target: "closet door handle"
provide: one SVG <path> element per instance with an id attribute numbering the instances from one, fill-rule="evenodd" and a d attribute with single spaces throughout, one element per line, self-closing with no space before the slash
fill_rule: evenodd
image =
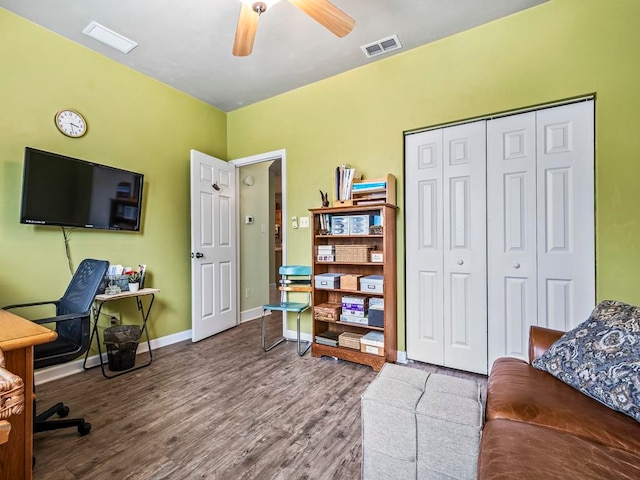
<path id="1" fill-rule="evenodd" d="M 464 260 L 460 259 L 458 259 L 457 262 L 458 265 L 462 265 L 464 264 Z"/>
<path id="2" fill-rule="evenodd" d="M 515 269 L 519 269 L 520 267 L 520 263 L 516 262 L 513 265 L 513 266 Z"/>

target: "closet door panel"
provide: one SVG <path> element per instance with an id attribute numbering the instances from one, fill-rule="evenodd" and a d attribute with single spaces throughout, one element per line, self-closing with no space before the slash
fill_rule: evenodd
<path id="1" fill-rule="evenodd" d="M 407 355 L 412 359 L 442 365 L 444 364 L 444 334 L 443 313 L 444 284 L 443 279 L 443 229 L 442 130 L 434 130 L 406 136 L 405 143 L 405 184 L 407 201 L 405 212 L 407 259 L 406 267 Z"/>
<path id="2" fill-rule="evenodd" d="M 444 215 L 444 275 L 446 282 L 444 293 L 444 352 L 445 366 L 480 373 L 487 373 L 487 315 L 486 258 L 486 130 L 484 121 L 480 121 L 443 129 L 443 154 Z"/>
<path id="3" fill-rule="evenodd" d="M 528 326 L 537 324 L 536 195 L 536 127 L 535 112 L 524 114 L 509 116 L 487 122 L 487 198 L 488 224 L 488 359 L 490 368 L 496 358 L 506 355 L 526 360 L 528 356 Z"/>
<path id="4" fill-rule="evenodd" d="M 544 326 L 561 330 L 571 329 L 586 319 L 595 305 L 594 182 L 594 147 L 593 100 L 537 111 L 538 159 L 537 169 L 538 187 L 537 226 L 539 234 L 538 251 L 538 304 L 540 323 Z"/>

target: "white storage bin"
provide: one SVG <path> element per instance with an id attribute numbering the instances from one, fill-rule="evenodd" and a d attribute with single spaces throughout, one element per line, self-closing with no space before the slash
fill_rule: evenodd
<path id="1" fill-rule="evenodd" d="M 360 278 L 360 291 L 366 292 L 383 293 L 384 279 L 383 275 L 371 275 Z"/>
<path id="2" fill-rule="evenodd" d="M 340 277 L 344 274 L 340 273 L 326 273 L 314 276 L 315 288 L 318 289 L 335 289 L 340 288 Z"/>

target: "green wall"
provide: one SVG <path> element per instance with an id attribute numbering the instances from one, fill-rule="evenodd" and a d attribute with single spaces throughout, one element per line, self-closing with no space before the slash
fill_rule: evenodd
<path id="1" fill-rule="evenodd" d="M 270 195 L 270 182 L 269 169 L 271 162 L 266 161 L 240 167 L 239 177 L 240 181 L 239 203 L 240 207 L 239 221 L 240 244 L 239 251 L 243 253 L 240 256 L 240 312 L 260 307 L 269 301 L 269 284 L 271 280 L 270 269 L 270 247 L 273 229 L 270 219 L 270 203 L 265 201 Z M 250 186 L 245 186 L 242 180 L 249 175 L 254 177 L 254 184 Z M 254 218 L 254 224 L 245 224 L 245 218 L 248 214 Z"/>
<path id="2" fill-rule="evenodd" d="M 596 246 L 598 299 L 615 298 L 640 304 L 636 272 L 640 271 L 640 225 L 636 197 L 640 168 L 639 156 L 640 66 L 637 47 L 640 43 L 640 3 L 636 0 L 551 0 L 545 4 L 425 46 L 371 64 L 227 114 L 0 9 L 0 57 L 3 61 L 0 79 L 0 254 L 0 304 L 58 297 L 69 278 L 60 229 L 18 224 L 22 155 L 26 145 L 145 173 L 143 229 L 140 234 L 73 230 L 70 247 L 75 265 L 84 257 L 106 258 L 117 264 L 147 263 L 152 285 L 163 289 L 154 307 L 153 338 L 190 329 L 189 232 L 189 149 L 193 148 L 221 158 L 237 158 L 285 148 L 287 153 L 288 216 L 308 216 L 308 208 L 320 206 L 318 189 L 330 190 L 332 169 L 343 161 L 353 164 L 369 178 L 391 173 L 398 177 L 399 231 L 398 243 L 399 349 L 404 349 L 404 209 L 402 173 L 404 131 L 555 101 L 587 94 L 596 94 Z M 89 133 L 81 139 L 64 138 L 53 125 L 53 113 L 64 107 L 76 108 L 88 118 Z M 309 263 L 311 255 L 308 229 L 293 230 L 287 221 L 288 263 Z"/>
<path id="3" fill-rule="evenodd" d="M 286 147 L 287 153 L 288 216 L 303 216 L 308 208 L 319 206 L 318 189 L 330 189 L 332 168 L 347 161 L 371 178 L 392 172 L 398 179 L 399 230 L 398 241 L 398 350 L 405 349 L 403 211 L 411 207 L 403 203 L 403 131 L 596 93 L 596 246 L 598 299 L 615 298 L 640 304 L 640 290 L 637 282 L 640 260 L 640 215 L 637 210 L 637 185 L 640 179 L 640 119 L 640 65 L 638 49 L 640 42 L 640 2 L 636 0 L 554 0 L 494 22 L 229 113 L 228 118 L 228 157 L 235 158 Z M 311 256 L 309 236 L 306 230 L 293 230 L 288 226 L 288 263 L 309 263 Z"/>
<path id="4" fill-rule="evenodd" d="M 20 195 L 24 146 L 29 146 L 140 172 L 145 175 L 142 230 L 139 234 L 74 229 L 71 234 L 70 248 L 74 267 L 85 257 L 102 258 L 125 265 L 148 264 L 150 285 L 162 289 L 154 304 L 150 332 L 153 338 L 190 329 L 189 150 L 193 148 L 226 159 L 226 114 L 208 105 L 37 26 L 0 8 L 0 58 L 3 64 L 0 79 L 0 293 L 0 305 L 30 301 L 56 299 L 61 296 L 70 278 L 61 232 L 58 227 L 38 227 L 19 224 Z M 86 117 L 89 127 L 87 136 L 71 140 L 58 132 L 53 121 L 54 113 L 63 108 L 77 109 Z M 139 319 L 132 303 L 117 302 L 117 308 L 126 312 L 128 322 Z"/>

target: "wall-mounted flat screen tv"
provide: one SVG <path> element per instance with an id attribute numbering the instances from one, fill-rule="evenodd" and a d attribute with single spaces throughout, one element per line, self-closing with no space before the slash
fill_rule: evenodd
<path id="1" fill-rule="evenodd" d="M 116 168 L 62 155 L 25 147 L 20 223 L 38 225 L 50 225 L 112 230 L 139 231 L 141 215 L 143 182 L 142 174 Z"/>

